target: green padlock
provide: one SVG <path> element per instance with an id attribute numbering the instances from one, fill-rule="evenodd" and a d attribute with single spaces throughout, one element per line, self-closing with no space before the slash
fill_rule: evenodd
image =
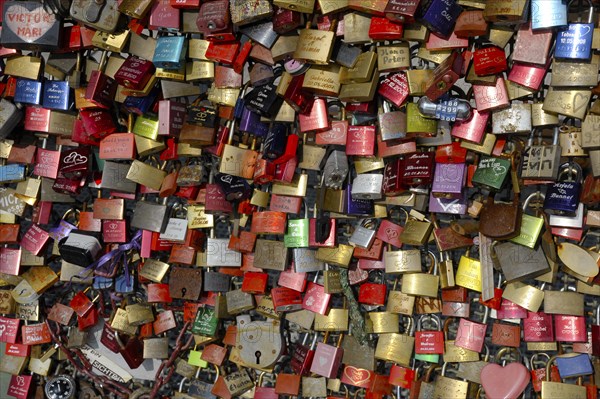
<path id="1" fill-rule="evenodd" d="M 288 220 L 287 233 L 284 237 L 284 243 L 286 248 L 307 248 L 309 245 L 309 221 L 308 217 L 307 208 L 305 204 L 304 205 L 305 211 L 304 218 L 300 219 L 292 219 Z"/>
<path id="2" fill-rule="evenodd" d="M 208 367 L 208 362 L 201 359 L 202 353 L 202 351 L 198 351 L 196 345 L 193 350 L 191 350 L 188 356 L 188 363 L 193 366 L 199 367 L 200 368 L 204 368 Z"/>
<path id="3" fill-rule="evenodd" d="M 544 221 L 542 217 L 533 216 L 525 213 L 527 209 L 531 204 L 532 200 L 536 197 L 543 205 L 544 195 L 539 192 L 537 192 L 530 195 L 525 201 L 523 205 L 523 211 L 520 231 L 519 235 L 509 240 L 512 241 L 511 242 L 534 249 L 537 243 L 539 236 L 544 225 Z"/>
<path id="4" fill-rule="evenodd" d="M 218 319 L 216 314 L 214 308 L 208 307 L 204 307 L 199 309 L 194 320 L 191 330 L 193 334 L 198 334 L 206 336 L 214 336 L 216 332 L 218 324 Z"/>
<path id="5" fill-rule="evenodd" d="M 472 181 L 474 185 L 483 187 L 495 191 L 499 191 L 502 187 L 510 170 L 511 164 L 510 159 L 488 156 L 482 156 L 480 160 L 477 168 L 473 176 Z"/>

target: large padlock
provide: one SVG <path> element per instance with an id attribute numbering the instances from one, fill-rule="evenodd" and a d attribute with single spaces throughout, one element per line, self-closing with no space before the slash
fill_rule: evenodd
<path id="1" fill-rule="evenodd" d="M 269 319 L 262 321 L 251 320 L 250 315 L 241 315 L 236 317 L 237 323 L 237 345 L 241 360 L 250 367 L 262 369 L 273 365 L 278 359 L 282 350 L 282 339 L 279 321 Z"/>

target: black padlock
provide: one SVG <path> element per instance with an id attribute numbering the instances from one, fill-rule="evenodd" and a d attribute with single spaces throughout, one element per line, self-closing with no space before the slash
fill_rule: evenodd
<path id="1" fill-rule="evenodd" d="M 269 128 L 267 135 L 263 144 L 263 156 L 268 159 L 273 160 L 277 159 L 284 154 L 286 146 L 287 140 L 287 125 L 283 123 L 273 123 Z"/>
<path id="2" fill-rule="evenodd" d="M 277 87 L 272 84 L 268 84 L 255 88 L 245 95 L 244 101 L 245 105 L 248 109 L 268 118 L 274 118 L 277 114 L 283 102 L 283 98 L 277 95 Z"/>
<path id="3" fill-rule="evenodd" d="M 70 232 L 71 233 L 60 241 L 58 247 L 61 258 L 65 261 L 79 266 L 86 267 L 95 261 L 99 257 L 102 247 L 102 246 L 98 237 L 98 233 L 79 230 L 74 230 Z"/>

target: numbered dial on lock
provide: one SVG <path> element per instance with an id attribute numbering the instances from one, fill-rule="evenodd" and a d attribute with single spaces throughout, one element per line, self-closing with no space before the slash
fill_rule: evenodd
<path id="1" fill-rule="evenodd" d="M 59 375 L 52 378 L 46 383 L 45 388 L 45 393 L 48 398 L 53 399 L 70 399 L 75 397 L 76 389 L 76 384 L 75 380 L 71 377 L 67 375 Z"/>
<path id="2" fill-rule="evenodd" d="M 282 342 L 281 327 L 279 322 L 274 320 L 262 321 L 252 321 L 249 315 L 242 315 L 237 317 L 237 343 L 241 360 L 250 367 L 259 368 L 267 368 L 274 364 L 280 356 L 282 349 Z"/>

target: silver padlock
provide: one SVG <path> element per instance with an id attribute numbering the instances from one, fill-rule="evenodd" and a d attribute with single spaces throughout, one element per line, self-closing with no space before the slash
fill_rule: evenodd
<path id="1" fill-rule="evenodd" d="M 522 104 L 512 104 L 509 108 L 502 110 L 492 112 L 492 133 L 495 134 L 520 133 L 528 133 L 532 130 L 531 109 L 531 104 L 524 103 Z"/>
<path id="2" fill-rule="evenodd" d="M 374 219 L 364 219 L 360 224 L 356 226 L 349 240 L 349 244 L 353 245 L 353 246 L 365 249 L 369 248 L 372 244 L 375 238 L 376 233 L 375 229 L 376 223 Z"/>
<path id="3" fill-rule="evenodd" d="M 21 119 L 21 111 L 15 104 L 3 98 L 0 101 L 0 120 L 2 123 L 0 126 L 0 139 L 7 137 L 19 123 Z"/>
<path id="4" fill-rule="evenodd" d="M 560 227 L 573 228 L 577 229 L 582 228 L 583 224 L 584 211 L 584 207 L 583 203 L 579 203 L 576 211 L 574 216 L 550 215 L 549 220 L 549 225 L 553 227 Z"/>
<path id="5" fill-rule="evenodd" d="M 250 367 L 263 369 L 271 366 L 275 364 L 281 354 L 283 346 L 283 342 L 281 332 L 281 325 L 279 320 L 268 319 L 264 321 L 252 320 L 248 314 L 236 316 L 237 326 L 237 346 L 241 360 Z"/>
<path id="6" fill-rule="evenodd" d="M 383 174 L 372 173 L 374 174 L 368 174 L 360 174 L 353 180 L 351 190 L 351 195 L 353 199 L 374 200 L 378 200 L 382 198 Z"/>
<path id="7" fill-rule="evenodd" d="M 567 3 L 563 0 L 531 0 L 531 22 L 532 30 L 566 27 L 568 22 L 567 19 Z"/>
<path id="8" fill-rule="evenodd" d="M 334 150 L 328 157 L 323 170 L 324 179 L 324 183 L 327 188 L 338 190 L 342 188 L 342 185 L 346 179 L 349 169 L 347 156 L 344 151 Z"/>
<path id="9" fill-rule="evenodd" d="M 302 273 L 319 271 L 325 269 L 325 263 L 317 259 L 316 256 L 317 251 L 313 249 L 305 248 L 294 248 L 293 251 L 294 268 L 297 273 Z"/>

